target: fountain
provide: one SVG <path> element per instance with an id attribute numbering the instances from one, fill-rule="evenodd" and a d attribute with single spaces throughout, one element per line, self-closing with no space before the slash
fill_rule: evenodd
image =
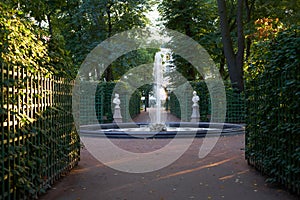
<path id="1" fill-rule="evenodd" d="M 165 121 L 162 120 L 162 103 L 161 105 L 162 100 L 161 96 L 163 88 L 162 86 L 163 82 L 163 72 L 162 57 L 162 53 L 158 51 L 155 55 L 154 67 L 153 67 L 154 87 L 154 96 L 156 100 L 156 102 L 155 107 L 151 110 L 150 114 L 151 122 L 149 126 L 151 132 L 152 131 L 158 132 L 161 131 L 166 131 L 166 128 Z"/>
<path id="2" fill-rule="evenodd" d="M 122 118 L 120 110 L 120 101 L 119 96 L 116 92 L 113 101 L 115 105 L 114 112 L 114 123 L 89 125 L 82 125 L 80 131 L 81 135 L 96 137 L 123 138 L 167 138 L 182 137 L 205 137 L 208 132 L 210 136 L 218 136 L 220 132 L 224 135 L 233 134 L 244 133 L 244 126 L 242 125 L 224 123 L 224 124 L 208 122 L 200 122 L 199 105 L 198 106 L 199 97 L 194 90 L 192 100 L 193 103 L 191 121 L 189 122 L 166 122 L 162 106 L 163 99 L 162 95 L 164 91 L 163 86 L 164 79 L 163 75 L 164 69 L 162 57 L 164 52 L 160 51 L 155 54 L 155 59 L 153 67 L 154 88 L 153 86 L 154 93 L 155 105 L 149 109 L 149 113 L 151 121 L 150 123 L 142 122 L 144 123 L 122 123 Z"/>
<path id="3" fill-rule="evenodd" d="M 244 126 L 242 125 L 224 123 L 226 115 L 226 94 L 223 81 L 215 64 L 205 49 L 195 41 L 183 34 L 168 29 L 158 30 L 150 28 L 143 30 L 138 28 L 119 33 L 102 42 L 89 53 L 81 66 L 76 79 L 72 97 L 72 108 L 75 124 L 83 143 L 96 159 L 108 166 L 121 171 L 135 173 L 152 172 L 167 166 L 175 161 L 190 147 L 195 137 L 204 137 L 203 142 L 199 149 L 199 158 L 204 158 L 212 149 L 221 135 L 244 133 Z M 167 48 L 175 54 L 190 63 L 204 80 L 208 89 L 210 101 L 210 122 L 188 122 L 190 112 L 186 109 L 191 102 L 190 95 L 193 89 L 189 81 L 174 68 L 170 68 L 172 85 L 172 91 L 178 101 L 177 108 L 181 115 L 182 122 L 164 121 L 161 112 L 161 100 L 155 107 L 155 119 L 141 123 L 127 122 L 129 115 L 129 101 L 123 96 L 123 92 L 127 92 L 125 97 L 132 95 L 137 89 L 154 82 L 158 85 L 159 81 L 151 79 L 151 70 L 154 66 L 147 63 L 129 69 L 116 84 L 113 94 L 120 93 L 120 104 L 125 106 L 122 123 L 115 122 L 104 124 L 99 124 L 96 107 L 96 100 L 99 82 L 105 82 L 102 78 L 107 68 L 120 57 L 134 51 L 141 49 L 157 49 L 163 47 Z M 114 142 L 121 143 L 129 141 L 114 140 L 109 138 L 130 138 L 134 139 L 141 138 L 152 146 L 153 138 L 172 138 L 165 140 L 167 144 L 161 148 L 150 152 L 141 153 L 129 151 L 125 148 L 121 148 Z M 90 78 L 95 70 L 96 77 Z M 156 60 L 159 67 L 159 53 Z M 130 141 L 130 146 L 138 141 Z M 150 126 L 157 128 L 150 130 Z"/>

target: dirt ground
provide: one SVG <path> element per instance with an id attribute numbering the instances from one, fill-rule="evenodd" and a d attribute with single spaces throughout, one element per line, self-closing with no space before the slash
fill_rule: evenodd
<path id="1" fill-rule="evenodd" d="M 148 200 L 186 200 L 193 199 L 198 200 L 223 199 L 234 200 L 238 199 L 249 200 L 295 200 L 300 198 L 290 194 L 279 187 L 265 183 L 265 177 L 248 165 L 244 157 L 244 134 L 240 135 L 221 137 L 216 145 L 209 155 L 202 159 L 198 157 L 199 148 L 203 142 L 203 138 L 196 138 L 189 149 L 176 161 L 172 164 L 160 170 L 148 173 L 134 174 L 117 171 L 106 166 L 98 161 L 84 148 L 81 150 L 81 160 L 76 168 L 68 175 L 55 184 L 46 194 L 39 198 L 43 200 L 137 200 L 141 199 Z M 113 143 L 127 150 L 134 152 L 148 152 L 165 145 L 171 140 L 167 139 L 145 140 L 141 139 L 112 139 Z"/>

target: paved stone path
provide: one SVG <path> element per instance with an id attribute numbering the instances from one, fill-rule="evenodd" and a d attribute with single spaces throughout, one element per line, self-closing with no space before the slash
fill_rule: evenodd
<path id="1" fill-rule="evenodd" d="M 58 182 L 44 195 L 39 199 L 48 200 L 139 200 L 208 200 L 212 199 L 223 200 L 235 200 L 239 199 L 244 200 L 296 200 L 297 198 L 279 187 L 265 183 L 265 177 L 248 165 L 244 158 L 244 135 L 234 135 L 220 138 L 217 144 L 208 156 L 203 159 L 198 158 L 199 148 L 203 142 L 203 138 L 197 138 L 186 152 L 176 161 L 172 164 L 160 170 L 148 173 L 133 174 L 116 171 L 97 161 L 84 147 L 81 152 L 81 160 L 76 168 L 68 175 Z M 112 142 L 120 147 L 133 152 L 147 152 L 155 150 L 169 143 L 172 140 L 168 139 L 145 140 L 143 139 L 112 139 Z M 139 117 L 134 120 L 138 121 L 147 119 L 147 113 L 142 113 Z"/>

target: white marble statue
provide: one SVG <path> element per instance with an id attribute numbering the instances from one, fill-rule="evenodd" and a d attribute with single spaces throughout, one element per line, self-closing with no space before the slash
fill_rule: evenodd
<path id="1" fill-rule="evenodd" d="M 193 91 L 193 95 L 192 102 L 193 100 L 193 105 L 198 105 L 199 97 L 200 96 L 198 96 L 196 91 Z"/>
<path id="2" fill-rule="evenodd" d="M 113 103 L 115 104 L 114 115 L 113 113 L 114 122 L 117 123 L 122 123 L 122 119 L 120 107 L 120 103 L 121 103 L 119 98 L 119 94 L 115 93 L 115 98 L 114 96 Z"/>
<path id="3" fill-rule="evenodd" d="M 193 91 L 193 95 L 192 100 L 193 102 L 192 109 L 191 122 L 198 122 L 200 121 L 200 117 L 199 108 L 198 101 L 200 100 L 198 95 L 197 95 L 196 91 Z"/>
<path id="4" fill-rule="evenodd" d="M 114 96 L 113 103 L 115 104 L 115 108 L 120 108 L 120 103 L 119 94 L 115 93 L 115 98 Z"/>

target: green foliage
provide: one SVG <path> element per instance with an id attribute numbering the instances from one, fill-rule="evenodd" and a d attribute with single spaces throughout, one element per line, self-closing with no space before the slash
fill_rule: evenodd
<path id="1" fill-rule="evenodd" d="M 118 87 L 117 90 L 120 97 L 121 104 L 120 105 L 122 118 L 124 123 L 129 121 L 140 113 L 140 104 L 141 94 L 138 90 L 134 91 L 130 91 L 130 89 L 125 83 L 119 82 L 100 82 L 97 87 L 95 98 L 95 107 L 97 118 L 100 123 L 109 123 L 113 122 L 113 118 L 114 106 L 112 103 L 112 99 L 115 97 L 113 93 L 116 86 Z"/>
<path id="2" fill-rule="evenodd" d="M 253 13 L 254 16 L 252 17 L 254 20 L 259 19 L 266 17 L 271 18 L 280 18 L 278 19 L 284 23 L 284 24 L 288 26 L 295 25 L 299 25 L 299 19 L 300 15 L 298 11 L 300 8 L 300 2 L 297 0 L 283 0 L 279 1 L 267 0 L 256 0 L 255 3 L 255 13 Z"/>
<path id="3" fill-rule="evenodd" d="M 278 34 L 280 36 L 275 39 L 261 39 L 254 42 L 252 48 L 253 53 L 251 55 L 248 64 L 245 69 L 245 74 L 246 80 L 250 80 L 255 79 L 262 74 L 268 73 L 264 71 L 269 71 L 270 66 L 274 66 L 276 62 L 281 62 L 280 65 L 284 63 L 282 63 L 285 57 L 288 61 L 293 60 L 297 57 L 294 45 L 298 45 L 295 42 L 292 47 L 284 45 L 279 47 L 279 43 L 276 50 L 274 48 L 277 46 L 273 44 L 278 42 L 276 40 L 285 40 L 286 43 L 290 44 L 290 40 L 294 37 L 293 34 L 297 34 L 299 28 L 296 26 L 292 26 L 288 31 L 284 31 L 284 29 L 280 31 L 273 36 L 274 38 Z M 281 56 L 277 59 L 275 59 L 274 55 Z M 290 31 L 294 29 L 294 33 Z M 285 43 L 281 42 L 280 45 Z M 280 58 L 282 60 L 277 60 Z"/>
<path id="4" fill-rule="evenodd" d="M 67 49 L 66 44 L 67 43 L 62 33 L 64 30 L 60 27 L 61 25 L 61 20 L 58 18 L 52 17 L 51 23 L 52 29 L 50 34 L 51 34 L 48 39 L 48 53 L 50 60 L 48 64 L 51 68 L 52 72 L 56 75 L 62 77 L 72 78 L 72 79 L 76 77 L 77 73 L 77 69 L 74 65 L 74 64 L 70 50 Z"/>
<path id="5" fill-rule="evenodd" d="M 64 11 L 65 13 L 61 20 L 64 22 L 65 26 L 62 32 L 66 41 L 66 47 L 70 51 L 75 64 L 79 66 L 85 58 L 88 53 L 104 40 L 112 36 L 117 33 L 138 27 L 143 27 L 149 22 L 145 16 L 145 12 L 149 10 L 150 8 L 151 1 L 145 0 L 119 0 L 115 1 L 109 0 L 105 0 L 101 1 L 97 0 L 78 1 L 74 0 L 69 4 Z"/>
<path id="6" fill-rule="evenodd" d="M 219 18 L 216 7 L 216 2 L 212 1 L 170 0 L 163 0 L 159 6 L 159 10 L 164 21 L 164 25 L 168 28 L 176 30 L 185 34 L 191 37 L 197 41 L 208 51 L 210 55 L 220 68 L 220 73 L 224 79 L 228 79 L 228 70 L 223 67 L 227 64 L 224 57 L 223 45 L 221 41 L 221 36 L 219 26 Z M 251 54 L 255 55 L 257 51 L 261 51 L 264 49 L 252 49 L 250 45 L 258 40 L 250 37 L 256 30 L 254 24 L 255 20 L 264 18 L 277 19 L 287 27 L 289 27 L 294 24 L 299 24 L 299 12 L 300 4 L 298 0 L 293 1 L 285 0 L 281 1 L 263 0 L 248 0 L 244 1 L 243 14 L 243 25 L 244 32 L 247 37 L 246 44 L 246 62 Z M 237 18 L 236 13 L 238 1 L 226 1 L 227 13 L 230 35 L 233 49 L 235 53 L 238 47 L 237 30 Z M 174 60 L 179 72 L 185 76 L 189 80 L 202 79 L 195 71 L 190 64 L 179 58 Z M 262 62 L 259 57 L 252 62 Z"/>
<path id="7" fill-rule="evenodd" d="M 33 19 L 27 17 L 28 14 L 22 10 L 13 8 L 8 5 L 0 3 L 1 12 L 0 21 L 1 28 L 0 33 L 0 50 L 2 63 L 12 67 L 12 66 L 19 67 L 30 70 L 32 72 L 42 71 L 44 73 L 51 73 L 65 77 L 73 77 L 76 75 L 69 52 L 65 48 L 65 42 L 60 32 L 59 26 L 58 19 L 53 18 L 51 22 L 52 27 L 55 24 L 50 33 L 37 25 Z M 28 11 L 29 10 L 23 9 L 33 15 L 36 13 Z"/>
<path id="8" fill-rule="evenodd" d="M 225 122 L 232 123 L 245 123 L 245 98 L 243 93 L 238 93 L 232 89 L 231 84 L 228 82 L 225 83 L 226 96 L 226 100 L 227 104 L 226 107 L 226 117 Z M 171 95 L 169 104 L 171 113 L 185 121 L 189 121 L 192 113 L 192 91 L 184 90 L 181 94 L 181 92 L 176 93 L 176 96 L 173 92 Z M 211 113 L 211 99 L 206 83 L 203 81 L 195 81 L 190 83 L 194 91 L 196 91 L 200 99 L 199 101 L 199 105 L 200 121 L 210 121 Z"/>
<path id="9" fill-rule="evenodd" d="M 48 21 L 48 17 L 51 16 L 51 17 L 57 15 L 59 16 L 64 8 L 65 7 L 67 6 L 67 1 L 61 0 L 44 1 L 36 0 L 30 0 L 30 4 L 27 0 L 13 0 L 11 1 L 16 1 L 19 5 L 18 4 L 19 9 L 23 10 L 25 13 L 29 13 L 31 17 L 33 17 L 36 21 L 40 22 L 44 21 Z"/>
<path id="10" fill-rule="evenodd" d="M 250 163 L 256 166 L 262 171 L 269 176 L 269 181 L 276 182 L 280 182 L 290 189 L 299 192 L 300 174 L 300 156 L 299 152 L 300 140 L 300 128 L 299 124 L 300 118 L 300 107 L 299 103 L 300 87 L 300 75 L 299 71 L 300 63 L 300 30 L 297 26 L 289 29 L 278 34 L 276 38 L 270 41 L 264 41 L 268 51 L 260 51 L 260 57 L 265 62 L 261 63 L 265 70 L 258 71 L 254 79 L 247 82 L 247 125 L 246 130 L 247 134 L 246 141 L 246 156 Z"/>
<path id="11" fill-rule="evenodd" d="M 168 101 L 168 105 L 170 112 L 174 115 L 179 118 L 183 118 L 181 116 L 181 109 L 179 100 L 175 94 L 176 93 L 171 92 L 173 93 L 169 94 L 170 100 Z"/>
<path id="12" fill-rule="evenodd" d="M 57 84 L 50 85 L 51 74 L 57 74 L 66 77 L 72 66 L 68 55 L 64 48 L 63 40 L 58 33 L 57 29 L 53 28 L 53 35 L 49 36 L 49 32 L 38 26 L 36 21 L 30 17 L 19 1 L 5 1 L 0 3 L 0 84 L 1 88 L 0 99 L 1 139 L 0 143 L 1 147 L 1 171 L 3 175 L 1 179 L 1 197 L 12 199 L 35 199 L 39 193 L 44 193 L 47 188 L 70 167 L 78 161 L 79 153 L 79 139 L 73 125 L 73 119 L 70 110 L 70 96 L 65 96 L 71 89 L 59 84 L 62 93 L 57 93 Z M 58 103 L 53 106 L 52 102 Z"/>
<path id="13" fill-rule="evenodd" d="M 0 44 L 0 54 L 1 63 L 11 67 L 13 66 L 27 69 L 31 71 L 47 71 L 45 67 L 49 60 L 47 52 L 47 46 L 43 38 L 45 33 L 37 28 L 33 23 L 24 17 L 22 12 L 11 9 L 6 5 L 2 3 L 0 3 Z"/>
<path id="14" fill-rule="evenodd" d="M 169 1 L 163 0 L 158 8 L 162 16 L 162 20 L 165 20 L 164 25 L 168 28 L 176 30 L 189 36 L 196 40 L 202 36 L 215 30 L 216 30 L 216 25 L 215 21 L 217 17 L 217 12 L 215 2 L 211 1 L 205 1 L 179 0 L 167 0 Z"/>
<path id="15" fill-rule="evenodd" d="M 154 61 L 154 56 L 157 51 L 157 49 L 138 49 L 125 54 L 120 57 L 111 64 L 111 65 L 113 69 L 113 76 L 115 80 L 119 80 L 123 75 L 131 69 L 135 67 L 137 67 L 143 64 L 153 63 Z M 135 79 L 133 78 L 136 77 L 140 70 L 136 70 L 134 76 L 134 77 L 133 77 L 129 77 L 130 81 L 135 81 L 131 79 Z M 144 77 L 144 74 L 139 75 Z"/>
<path id="16" fill-rule="evenodd" d="M 165 0 L 161 2 L 158 8 L 162 17 L 165 26 L 170 29 L 183 33 L 200 43 L 203 47 L 207 49 L 209 53 L 216 62 L 221 62 L 220 57 L 222 54 L 220 47 L 220 35 L 218 31 L 216 3 L 212 1 L 208 1 L 200 0 L 202 1 L 186 0 L 176 0 L 168 1 L 170 0 Z M 176 66 L 176 70 L 180 73 L 190 81 L 197 79 L 202 79 L 195 69 L 186 61 L 179 56 L 173 55 L 174 61 L 174 66 Z"/>
<path id="17" fill-rule="evenodd" d="M 0 118 L 1 137 L 0 144 L 1 148 L 0 161 L 1 166 L 0 170 L 3 175 L 1 179 L 1 197 L 3 193 L 4 199 L 33 199 L 50 187 L 51 184 L 77 162 L 79 157 L 79 138 L 75 129 L 71 109 L 71 90 L 72 86 L 69 82 L 57 81 L 57 78 L 43 76 L 41 73 L 32 73 L 28 70 L 11 68 L 0 66 L 0 87 L 1 85 L 0 102 L 1 109 Z"/>
<path id="18" fill-rule="evenodd" d="M 19 144 L 15 144 L 9 147 L 10 149 L 5 157 L 10 157 L 15 163 L 11 168 L 12 175 L 11 184 L 16 186 L 16 191 L 18 195 L 24 195 L 35 199 L 39 194 L 43 193 L 50 188 L 51 173 L 49 173 L 49 169 L 55 166 L 59 169 L 63 166 L 68 166 L 72 160 L 69 156 L 67 152 L 71 152 L 70 144 L 66 143 L 66 140 L 62 138 L 64 134 L 69 133 L 68 137 L 76 136 L 77 134 L 69 127 L 64 127 L 57 125 L 62 121 L 68 122 L 62 116 L 66 116 L 66 110 L 63 108 L 48 108 L 45 112 L 41 113 L 35 117 L 35 123 L 29 123 L 18 131 L 17 135 L 25 137 L 23 141 Z M 49 115 L 53 116 L 57 115 L 62 117 L 56 118 L 47 119 Z M 60 176 L 58 171 L 56 171 L 56 176 Z M 68 120 L 72 123 L 72 117 Z M 79 144 L 77 141 L 77 148 L 79 148 Z M 49 127 L 48 130 L 42 127 Z M 79 156 L 79 153 L 73 157 Z M 11 138 L 15 138 L 12 134 Z M 72 141 L 70 137 L 69 142 Z M 55 124 L 57 128 L 54 128 Z M 78 138 L 74 140 L 78 140 Z"/>

